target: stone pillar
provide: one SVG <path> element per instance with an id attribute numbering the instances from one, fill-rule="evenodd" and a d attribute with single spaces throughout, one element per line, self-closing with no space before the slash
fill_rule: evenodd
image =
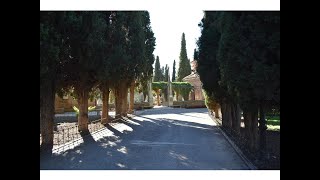
<path id="1" fill-rule="evenodd" d="M 150 80 L 148 84 L 148 98 L 149 106 L 153 106 L 153 102 L 152 87 L 152 80 Z"/>

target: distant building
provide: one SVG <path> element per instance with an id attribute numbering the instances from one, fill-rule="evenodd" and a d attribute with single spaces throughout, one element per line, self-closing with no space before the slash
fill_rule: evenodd
<path id="1" fill-rule="evenodd" d="M 200 80 L 199 74 L 196 72 L 197 62 L 198 61 L 194 60 L 192 61 L 191 62 L 191 70 L 192 70 L 191 74 L 187 76 L 182 79 L 183 81 L 188 82 L 194 87 L 194 90 L 190 93 L 189 98 L 191 100 L 204 100 L 204 97 L 202 91 L 202 84 Z"/>

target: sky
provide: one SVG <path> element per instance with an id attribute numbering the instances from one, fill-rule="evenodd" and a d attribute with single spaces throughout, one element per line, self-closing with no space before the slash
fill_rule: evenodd
<path id="1" fill-rule="evenodd" d="M 193 54 L 196 47 L 196 40 L 200 37 L 201 33 L 200 29 L 198 26 L 203 16 L 203 11 L 199 10 L 190 11 L 189 9 L 183 10 L 172 9 L 167 10 L 159 9 L 152 9 L 148 11 L 150 15 L 151 26 L 155 36 L 156 40 L 156 45 L 154 53 L 155 57 L 159 56 L 160 63 L 161 67 L 167 64 L 169 65 L 170 75 L 171 77 L 172 73 L 173 61 L 176 60 L 176 72 L 177 74 L 179 63 L 179 58 L 181 46 L 181 40 L 183 31 L 185 33 L 186 43 L 187 55 L 190 60 L 193 60 Z"/>

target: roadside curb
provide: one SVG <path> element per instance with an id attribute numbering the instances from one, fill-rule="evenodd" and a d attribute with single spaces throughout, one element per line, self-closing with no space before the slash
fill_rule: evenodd
<path id="1" fill-rule="evenodd" d="M 251 170 L 257 170 L 257 168 L 243 153 L 240 149 L 228 136 L 219 126 L 215 126 L 217 127 L 218 127 L 218 128 L 222 134 L 227 140 L 233 148 L 245 163 Z M 218 125 L 217 120 L 209 113 L 208 113 L 212 120 L 214 120 L 217 125 Z"/>

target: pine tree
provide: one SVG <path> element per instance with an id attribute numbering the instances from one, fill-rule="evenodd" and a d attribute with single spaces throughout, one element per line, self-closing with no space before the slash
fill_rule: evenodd
<path id="1" fill-rule="evenodd" d="M 191 73 L 191 68 L 190 61 L 189 61 L 187 56 L 186 45 L 185 35 L 184 33 L 182 34 L 181 47 L 180 54 L 179 61 L 180 59 L 179 63 L 178 76 L 177 81 L 182 81 L 182 79 Z"/>

